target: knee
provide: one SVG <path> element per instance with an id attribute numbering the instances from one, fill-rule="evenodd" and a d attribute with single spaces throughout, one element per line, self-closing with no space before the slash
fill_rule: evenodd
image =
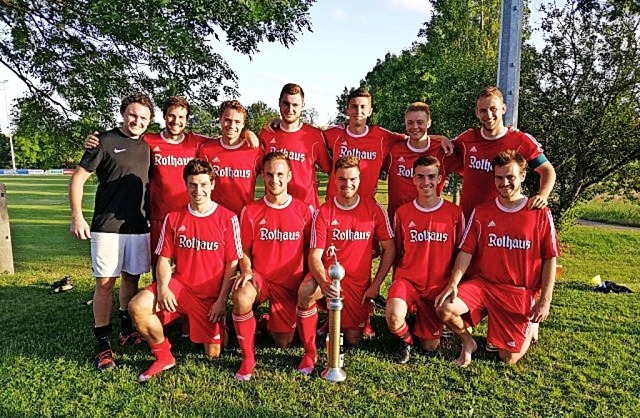
<path id="1" fill-rule="evenodd" d="M 95 286 L 95 291 L 98 296 L 107 296 L 112 297 L 112 293 L 114 288 L 115 282 L 115 280 L 111 279 L 108 279 L 104 280 L 97 280 Z"/>
<path id="2" fill-rule="evenodd" d="M 501 350 L 499 350 L 498 353 L 499 358 L 507 364 L 512 365 L 516 364 L 522 357 L 525 353 L 513 353 Z"/>
<path id="3" fill-rule="evenodd" d="M 129 302 L 127 308 L 131 316 L 139 316 L 146 312 L 152 312 L 153 308 L 154 296 L 149 297 L 149 292 L 143 291 L 132 298 Z"/>
<path id="4" fill-rule="evenodd" d="M 210 359 L 216 359 L 220 357 L 222 349 L 220 344 L 205 344 L 205 356 Z"/>
<path id="5" fill-rule="evenodd" d="M 405 321 L 405 316 L 394 310 L 388 309 L 385 313 L 386 320 L 388 325 L 389 329 L 393 331 L 398 329 L 402 326 Z"/>
<path id="6" fill-rule="evenodd" d="M 248 284 L 243 287 L 235 290 L 232 296 L 234 310 L 235 309 L 239 311 L 245 312 L 252 309 L 256 296 L 256 292 L 251 285 Z"/>
<path id="7" fill-rule="evenodd" d="M 298 305 L 305 308 L 311 306 L 315 301 L 313 297 L 314 293 L 316 292 L 317 286 L 316 282 L 312 279 L 305 279 L 300 286 L 298 290 Z"/>
<path id="8" fill-rule="evenodd" d="M 421 346 L 422 350 L 429 352 L 431 352 L 436 351 L 439 346 L 440 342 L 439 338 L 435 340 L 424 340 L 421 342 Z"/>
<path id="9" fill-rule="evenodd" d="M 450 304 L 449 303 L 445 303 L 436 309 L 436 314 L 440 319 L 441 321 L 445 322 L 451 319 L 454 313 L 452 308 Z"/>

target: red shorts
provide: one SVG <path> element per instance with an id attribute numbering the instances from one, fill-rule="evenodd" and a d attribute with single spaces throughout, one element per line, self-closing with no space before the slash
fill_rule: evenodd
<path id="1" fill-rule="evenodd" d="M 161 234 L 164 220 L 150 220 L 150 241 L 151 259 L 151 263 L 154 272 L 157 264 L 158 256 L 156 253 L 156 250 L 161 250 L 156 248 Z"/>
<path id="2" fill-rule="evenodd" d="M 410 281 L 402 278 L 396 278 L 390 286 L 387 298 L 388 301 L 393 298 L 397 298 L 405 301 L 408 307 L 408 313 L 416 313 L 416 321 L 412 333 L 422 340 L 438 340 L 441 336 L 444 324 L 440 320 L 436 314 L 434 306 L 434 300 L 426 298 L 426 295 L 421 295 Z"/>
<path id="3" fill-rule="evenodd" d="M 224 322 L 217 322 L 213 323 L 209 321 L 208 316 L 209 311 L 212 305 L 215 301 L 215 298 L 200 298 L 188 287 L 176 279 L 171 279 L 169 283 L 169 288 L 174 294 L 178 304 L 176 312 L 161 311 L 157 311 L 156 314 L 163 325 L 167 325 L 184 315 L 189 318 L 190 338 L 193 343 L 217 344 L 221 344 L 226 326 Z M 155 282 L 145 288 L 153 293 L 157 296 L 157 282 Z"/>
<path id="4" fill-rule="evenodd" d="M 269 321 L 267 323 L 268 330 L 272 333 L 282 333 L 286 334 L 295 332 L 297 316 L 296 313 L 298 289 L 288 289 L 269 282 L 263 278 L 260 274 L 254 271 L 253 276 L 253 283 L 259 294 L 259 299 L 258 304 L 261 304 L 268 300 L 270 301 Z"/>
<path id="5" fill-rule="evenodd" d="M 488 322 L 487 341 L 501 350 L 514 353 L 520 352 L 528 331 L 530 324 L 529 318 L 535 295 L 533 291 L 512 286 L 494 284 L 477 276 L 459 285 L 458 296 L 466 305 L 470 309 L 465 319 L 474 326 L 482 320 L 484 316 L 488 316 Z"/>
<path id="6" fill-rule="evenodd" d="M 363 330 L 369 316 L 369 312 L 370 302 L 361 303 L 368 286 L 363 287 L 350 281 L 351 277 L 347 277 L 340 282 L 341 288 L 341 296 L 343 299 L 343 307 L 341 315 L 341 329 L 352 330 Z"/>

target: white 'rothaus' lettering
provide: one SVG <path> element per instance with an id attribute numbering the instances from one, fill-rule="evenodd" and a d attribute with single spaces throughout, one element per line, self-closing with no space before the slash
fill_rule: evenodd
<path id="1" fill-rule="evenodd" d="M 340 156 L 353 156 L 361 160 L 375 160 L 377 157 L 377 153 L 373 151 L 362 151 L 358 149 L 354 149 L 350 150 L 345 144 L 340 147 Z"/>
<path id="2" fill-rule="evenodd" d="M 164 166 L 183 167 L 187 165 L 189 161 L 191 161 L 194 157 L 178 157 L 171 155 L 167 156 L 163 156 L 160 154 L 154 154 L 154 166 Z"/>
<path id="3" fill-rule="evenodd" d="M 201 240 L 196 237 L 189 238 L 184 235 L 179 235 L 179 247 L 184 248 L 193 249 L 197 251 L 207 250 L 208 251 L 212 251 L 217 250 L 219 246 L 218 242 L 212 241 Z"/>
<path id="4" fill-rule="evenodd" d="M 414 174 L 414 171 L 412 167 L 407 167 L 403 165 L 399 165 L 397 175 L 401 177 L 412 178 Z"/>
<path id="5" fill-rule="evenodd" d="M 336 228 L 332 229 L 332 236 L 333 240 L 342 241 L 364 240 L 368 240 L 371 236 L 371 232 L 369 231 L 363 232 L 365 231 L 354 231 L 350 230 L 342 231 Z"/>
<path id="6" fill-rule="evenodd" d="M 478 170 L 482 170 L 487 172 L 491 172 L 493 169 L 491 162 L 487 159 L 486 158 L 482 159 L 478 159 L 478 158 L 474 156 L 470 156 L 470 158 L 469 167 Z"/>
<path id="7" fill-rule="evenodd" d="M 510 237 L 506 235 L 502 236 L 498 236 L 492 233 L 488 235 L 489 239 L 489 247 L 495 247 L 506 248 L 510 250 L 516 249 L 520 249 L 527 250 L 531 248 L 531 240 L 524 240 Z"/>
<path id="8" fill-rule="evenodd" d="M 251 178 L 251 170 L 247 169 L 245 170 L 239 169 L 235 169 L 231 167 L 220 168 L 219 166 L 213 166 L 214 170 L 217 176 L 231 178 Z"/>
<path id="9" fill-rule="evenodd" d="M 296 152 L 287 150 L 286 148 L 278 149 L 277 148 L 272 146 L 269 152 L 281 152 L 285 154 L 290 160 L 304 162 L 305 160 L 305 154 L 303 153 Z"/>
<path id="10" fill-rule="evenodd" d="M 300 231 L 282 231 L 278 229 L 272 230 L 265 228 L 260 228 L 260 240 L 267 241 L 267 240 L 280 241 L 295 241 L 300 239 L 301 235 Z"/>
<path id="11" fill-rule="evenodd" d="M 447 242 L 448 238 L 448 234 L 446 233 L 434 231 L 425 230 L 421 231 L 414 230 L 410 230 L 410 242 L 425 242 L 434 241 L 443 242 Z"/>

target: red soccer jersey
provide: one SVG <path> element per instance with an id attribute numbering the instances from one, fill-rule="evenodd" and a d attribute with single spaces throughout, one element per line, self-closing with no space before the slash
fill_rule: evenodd
<path id="1" fill-rule="evenodd" d="M 263 129 L 258 136 L 266 153 L 277 151 L 285 153 L 289 158 L 293 175 L 292 180 L 288 185 L 288 191 L 293 197 L 317 208 L 320 204 L 316 182 L 316 172 L 315 165 L 317 164 L 324 173 L 331 173 L 331 160 L 328 153 L 323 135 L 321 130 L 303 123 L 297 131 L 285 131 L 278 129 L 272 133 Z"/>
<path id="2" fill-rule="evenodd" d="M 325 136 L 327 140 L 327 145 L 333 158 L 332 167 L 340 157 L 347 155 L 354 156 L 360 160 L 360 184 L 358 190 L 359 196 L 375 198 L 377 183 L 382 165 L 392 145 L 396 142 L 405 140 L 405 135 L 394 133 L 376 125 L 366 129 L 365 133 L 358 135 L 351 134 L 348 129 L 341 126 L 332 127 L 325 131 Z M 331 173 L 327 187 L 326 200 L 336 195 L 336 186 L 335 173 Z"/>
<path id="3" fill-rule="evenodd" d="M 419 293 L 433 299 L 445 287 L 448 282 L 455 258 L 457 247 L 462 237 L 465 224 L 461 208 L 441 198 L 440 203 L 433 208 L 427 209 L 420 207 L 415 200 L 403 205 L 397 210 L 394 221 L 396 246 L 399 256 L 394 273 L 394 278 L 403 278 L 412 283 Z"/>
<path id="4" fill-rule="evenodd" d="M 416 187 L 413 182 L 413 165 L 420 156 L 429 155 L 436 157 L 440 162 L 440 173 L 442 176 L 442 180 L 437 189 L 437 193 L 439 196 L 444 188 L 446 177 L 450 172 L 460 170 L 462 166 L 461 156 L 456 152 L 450 156 L 446 156 L 439 141 L 430 140 L 425 148 L 415 148 L 408 141 L 404 142 L 397 142 L 392 145 L 389 158 L 388 179 L 388 210 L 389 218 L 392 220 L 396 210 L 401 206 L 409 202 L 418 197 L 418 193 Z"/>
<path id="5" fill-rule="evenodd" d="M 192 133 L 185 133 L 184 139 L 179 143 L 170 143 L 159 133 L 144 134 L 143 140 L 149 145 L 151 152 L 150 177 L 149 179 L 151 219 L 161 221 L 165 218 L 167 213 L 184 208 L 190 201 L 183 177 L 184 166 L 195 157 L 199 144 L 210 138 Z"/>
<path id="6" fill-rule="evenodd" d="M 508 130 L 503 136 L 492 139 L 487 139 L 482 136 L 480 128 L 467 130 L 454 140 L 454 144 L 461 154 L 464 162 L 463 173 L 463 185 L 461 197 L 461 204 L 465 216 L 469 217 L 470 213 L 478 204 L 492 200 L 497 194 L 497 190 L 494 184 L 494 175 L 491 160 L 500 152 L 511 149 L 518 151 L 527 161 L 531 161 L 544 153 L 541 146 L 531 135 L 518 131 Z"/>
<path id="7" fill-rule="evenodd" d="M 214 202 L 213 208 L 205 214 L 193 212 L 189 206 L 179 211 L 169 213 L 165 218 L 161 235 L 156 250 L 156 254 L 171 259 L 175 262 L 175 270 L 172 276 L 194 291 L 200 298 L 217 298 L 220 292 L 226 263 L 243 257 L 242 253 L 239 224 L 237 216 Z"/>
<path id="8" fill-rule="evenodd" d="M 310 227 L 313 207 L 297 199 L 290 197 L 287 203 L 282 206 L 276 206 L 270 203 L 264 198 L 250 203 L 243 208 L 240 219 L 243 250 L 251 256 L 252 268 L 268 281 L 288 289 L 298 289 L 304 275 L 305 255 L 308 247 Z"/>
<path id="9" fill-rule="evenodd" d="M 250 148 L 244 142 L 232 146 L 226 145 L 223 141 L 214 139 L 203 143 L 198 151 L 197 156 L 210 162 L 217 174 L 214 189 L 212 193 L 212 199 L 238 215 L 247 203 L 254 201 L 255 189 L 257 175 L 262 171 L 262 160 L 265 152 L 260 148 Z"/>
<path id="10" fill-rule="evenodd" d="M 346 279 L 356 286 L 365 287 L 369 285 L 371 277 L 373 240 L 384 241 L 393 238 L 393 232 L 386 213 L 382 207 L 372 198 L 360 196 L 357 202 L 354 206 L 347 208 L 338 204 L 335 198 L 328 200 L 315 212 L 312 227 L 310 248 L 315 249 L 319 248 L 325 250 L 323 257 L 323 264 L 327 269 L 333 262 L 333 258 L 328 255 L 326 250 L 331 244 L 335 245 L 338 260 L 346 270 Z"/>
<path id="11" fill-rule="evenodd" d="M 496 199 L 480 205 L 473 211 L 463 238 L 460 249 L 473 255 L 473 271 L 483 278 L 493 283 L 510 285 L 538 291 L 541 286 L 541 277 L 543 260 L 558 256 L 558 246 L 551 212 L 548 208 L 535 210 L 528 208 L 528 199 L 524 199 L 519 208 L 506 208 Z"/>

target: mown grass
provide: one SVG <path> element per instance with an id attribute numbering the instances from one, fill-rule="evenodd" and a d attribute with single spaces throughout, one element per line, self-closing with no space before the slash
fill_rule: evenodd
<path id="1" fill-rule="evenodd" d="M 254 381 L 238 383 L 233 377 L 241 359 L 235 339 L 219 360 L 207 361 L 199 348 L 180 340 L 174 328 L 170 334 L 179 366 L 145 385 L 136 384 L 136 377 L 151 360 L 147 348 L 117 347 L 119 369 L 101 374 L 93 369 L 92 308 L 84 303 L 91 298 L 93 281 L 91 276 L 88 243 L 73 241 L 69 235 L 65 177 L 0 178 L 0 182 L 7 184 L 16 272 L 15 276 L 0 275 L 0 417 L 202 417 L 307 417 L 346 416 L 520 417 L 589 416 L 635 417 L 640 409 L 640 369 L 636 355 L 640 350 L 640 292 L 640 232 L 577 226 L 562 233 L 564 274 L 557 287 L 550 319 L 542 326 L 540 343 L 516 366 L 505 366 L 483 351 L 485 327 L 476 328 L 481 348 L 469 369 L 460 370 L 451 363 L 459 347 L 453 341 L 435 354 L 416 354 L 408 365 L 398 366 L 389 359 L 398 344 L 387 333 L 381 312 L 372 319 L 379 337 L 345 353 L 347 380 L 342 384 L 330 384 L 316 375 L 306 378 L 293 371 L 302 352 L 299 342 L 289 349 L 274 349 L 266 338 L 257 338 L 258 367 Z M 590 292 L 588 281 L 595 274 L 632 288 L 636 293 L 629 295 L 606 295 Z M 48 295 L 50 283 L 67 274 L 75 276 L 76 289 L 57 296 Z M 91 206 L 91 195 L 86 198 L 87 211 Z M 324 366 L 323 349 L 318 369 Z"/>
<path id="2" fill-rule="evenodd" d="M 577 210 L 578 216 L 584 219 L 601 222 L 622 225 L 640 227 L 640 207 L 639 200 L 631 201 L 619 198 L 607 198 L 601 196 L 579 206 Z"/>

